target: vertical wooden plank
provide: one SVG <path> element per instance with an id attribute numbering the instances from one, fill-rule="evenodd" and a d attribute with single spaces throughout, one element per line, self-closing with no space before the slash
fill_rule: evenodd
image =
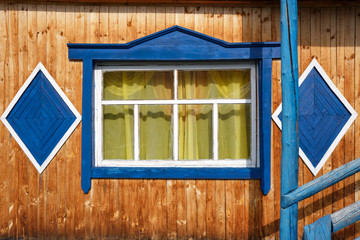
<path id="1" fill-rule="evenodd" d="M 226 239 L 236 239 L 235 233 L 236 229 L 235 200 L 235 196 L 236 180 L 226 180 L 225 183 L 225 225 L 226 223 L 225 230 L 225 235 Z M 224 40 L 228 42 L 233 42 L 233 38 L 234 34 L 233 31 L 239 32 L 242 29 L 234 29 L 234 13 L 233 8 L 228 7 L 224 7 L 224 16 L 223 20 L 224 20 Z"/>
<path id="2" fill-rule="evenodd" d="M 3 46 L 3 50 L 0 53 L 0 65 L 1 69 L 3 69 L 0 73 L 0 110 L 2 114 L 8 105 L 11 99 L 9 95 L 9 80 L 8 67 L 9 36 L 8 37 L 9 29 L 8 15 L 9 9 L 8 4 L 4 3 L 0 3 L 0 29 L 4 29 L 0 33 L 0 45 Z M 8 169 L 7 162 L 3 162 L 5 163 L 0 165 L 0 170 L 2 174 L 0 174 L 0 202 L 1 206 L 7 206 L 9 198 L 9 194 Z M 0 131 L 1 129 L 0 140 L 0 152 L 4 159 L 8 158 L 9 154 L 9 150 L 10 134 L 3 124 L 1 124 Z M 8 227 L 9 211 L 7 207 L 0 207 L 0 238 L 8 238 Z"/>
<path id="3" fill-rule="evenodd" d="M 34 166 L 30 162 L 29 167 L 29 205 L 28 212 L 29 220 L 28 218 L 29 224 L 29 238 L 33 237 L 36 238 L 38 233 L 37 234 L 38 215 L 37 217 L 38 199 L 37 201 L 38 193 L 38 173 Z M 36 5 L 28 5 L 28 46 L 29 44 L 28 51 L 29 58 L 28 65 L 28 71 L 27 73 L 29 76 L 38 63 L 38 58 L 37 35 L 37 18 Z"/>
<path id="4" fill-rule="evenodd" d="M 82 127 L 78 125 L 78 128 L 73 133 L 77 143 L 75 151 L 75 155 L 77 160 L 73 164 L 73 174 L 76 180 L 72 180 L 70 188 L 76 193 L 75 197 L 72 201 L 74 202 L 76 213 L 74 217 L 75 227 L 75 231 L 74 238 L 85 238 L 85 223 L 84 225 L 85 218 L 85 201 L 84 194 L 81 188 L 81 160 L 81 131 Z M 85 42 L 84 33 L 84 18 L 85 20 L 84 6 L 76 6 L 75 9 L 76 15 L 74 20 L 75 24 L 75 37 L 74 42 L 78 43 Z M 83 63 L 75 63 L 75 81 L 76 97 L 73 103 L 76 109 L 81 113 L 82 95 L 82 75 Z M 81 122 L 79 125 L 82 125 Z"/>
<path id="5" fill-rule="evenodd" d="M 167 186 L 166 180 L 158 180 L 157 183 L 157 190 L 159 195 L 158 198 L 158 202 L 159 214 L 158 216 L 159 220 L 158 225 L 159 223 L 159 235 L 157 235 L 161 238 L 166 238 L 167 234 L 167 210 L 168 210 L 166 198 L 166 184 Z M 166 16 L 165 7 L 156 7 L 156 31 L 159 31 L 165 29 L 166 25 L 165 26 Z"/>
<path id="6" fill-rule="evenodd" d="M 9 194 L 8 209 L 9 213 L 8 224 L 8 237 L 13 238 L 17 238 L 17 215 L 18 193 L 16 190 L 18 186 L 18 155 L 20 148 L 16 141 L 12 138 L 10 142 L 10 154 L 8 160 L 8 166 L 9 178 L 8 176 L 9 184 Z M 19 66 L 18 52 L 19 48 L 18 31 L 18 4 L 9 4 L 9 25 L 8 29 L 9 35 L 9 68 L 8 70 L 9 74 L 10 88 L 9 88 L 11 99 L 12 99 L 20 88 L 18 80 L 19 73 L 18 64 Z"/>
<path id="7" fill-rule="evenodd" d="M 198 239 L 205 239 L 206 237 L 206 181 L 204 180 L 196 180 L 195 184 L 196 206 L 196 221 L 197 225 L 195 231 L 195 238 Z M 196 8 L 195 17 L 195 31 L 199 32 L 204 33 L 205 29 L 205 24 L 206 18 L 205 11 L 205 7 L 201 6 Z"/>
<path id="8" fill-rule="evenodd" d="M 185 189 L 185 182 L 186 181 L 178 179 L 180 180 L 176 180 L 175 191 L 174 195 L 175 193 L 176 200 L 175 198 L 176 203 L 174 211 L 176 211 L 177 212 L 173 214 L 176 215 L 176 235 L 177 239 L 185 239 L 186 233 L 186 210 Z M 185 7 L 181 6 L 177 6 L 176 8 L 175 6 L 175 24 L 180 26 L 184 26 L 185 24 Z M 168 225 L 173 223 L 169 222 L 168 221 Z M 168 205 L 169 210 L 170 209 L 170 205 Z M 170 215 L 167 216 L 170 217 Z"/>
<path id="9" fill-rule="evenodd" d="M 138 202 L 139 206 L 144 206 L 139 208 L 138 214 L 139 230 L 139 238 L 142 239 L 146 238 L 149 235 L 147 235 L 149 227 L 148 222 L 148 213 L 149 209 L 148 200 L 148 180 L 142 179 L 144 180 L 138 180 Z M 137 36 L 138 38 L 146 36 L 148 32 L 147 19 L 147 7 L 142 6 L 137 8 Z M 156 14 L 152 13 L 150 13 L 154 15 Z"/>
<path id="10" fill-rule="evenodd" d="M 129 219 L 126 212 L 127 205 L 129 200 L 128 195 L 128 180 L 119 180 L 119 190 L 120 212 L 120 236 L 124 238 L 125 237 L 128 230 L 128 223 Z M 119 6 L 118 12 L 119 22 L 119 37 L 121 38 L 121 42 L 127 42 L 127 17 L 128 7 L 126 6 Z"/>
<path id="11" fill-rule="evenodd" d="M 89 239 L 91 236 L 91 215 L 92 211 L 91 198 L 93 189 L 92 183 L 93 185 L 94 180 L 89 180 L 92 182 L 88 183 L 89 179 L 84 179 L 85 174 L 83 173 L 86 171 L 90 171 L 90 167 L 84 160 L 86 161 L 85 155 L 88 159 L 91 153 L 85 154 L 87 153 L 82 152 L 81 180 L 82 190 L 85 186 L 85 192 L 84 201 L 85 205 L 84 210 L 84 235 L 85 239 Z M 83 62 L 82 65 L 83 70 L 82 81 L 83 84 L 82 89 L 83 90 L 82 95 L 82 140 L 81 148 L 84 149 L 90 145 L 89 142 L 85 142 L 84 139 L 85 136 L 92 136 L 88 133 L 84 131 L 87 129 L 91 129 L 91 119 L 89 119 L 89 111 L 84 109 L 85 104 L 84 103 L 84 99 L 86 98 L 90 99 L 92 97 L 85 91 L 89 91 L 93 87 L 85 86 L 85 83 L 88 83 L 89 79 L 86 79 L 87 76 L 84 71 L 85 67 L 88 67 L 84 64 L 90 64 L 87 62 Z M 84 26 L 83 43 L 90 43 L 90 29 L 90 6 L 84 6 L 84 18 L 83 22 Z M 88 187 L 91 191 L 87 192 L 86 191 Z"/>
<path id="12" fill-rule="evenodd" d="M 79 158 L 76 157 L 76 150 L 78 142 L 76 136 L 76 129 L 70 136 L 66 143 L 66 160 L 65 158 L 66 170 L 65 172 L 66 176 L 66 194 L 68 197 L 66 200 L 66 237 L 74 237 L 75 233 L 75 224 L 76 204 L 75 200 L 76 198 L 76 189 L 73 183 L 76 181 L 75 169 L 74 165 Z M 79 89 L 76 89 L 75 76 L 75 62 L 67 60 L 68 58 L 68 54 L 67 48 L 65 48 L 66 54 L 66 71 L 65 94 L 73 104 L 76 97 L 76 92 Z M 65 35 L 66 43 L 74 43 L 76 33 L 75 24 L 74 20 L 76 16 L 75 9 L 75 5 L 68 4 L 65 9 L 65 13 L 66 29 Z"/>
<path id="13" fill-rule="evenodd" d="M 321 28 L 321 18 L 320 9 L 314 7 L 311 11 L 311 34 L 310 32 L 311 38 L 311 47 L 310 49 L 312 58 L 316 58 L 318 61 L 320 58 L 320 53 L 321 46 L 320 48 L 321 38 L 320 32 Z M 323 195 L 321 191 L 313 196 L 313 221 L 315 221 L 319 219 L 323 216 L 322 209 L 323 204 L 322 203 L 322 199 Z M 322 169 L 318 172 L 317 177 L 322 175 L 323 172 Z"/>
<path id="14" fill-rule="evenodd" d="M 28 236 L 28 216 L 27 212 L 28 202 L 28 163 L 28 159 L 23 151 L 19 151 L 19 171 L 18 175 L 19 179 L 18 190 L 18 227 L 18 236 L 19 238 Z M 27 77 L 28 56 L 27 35 L 27 30 L 28 26 L 27 15 L 28 10 L 27 8 L 27 4 L 19 4 L 18 10 L 19 10 L 18 16 L 21 21 L 18 21 L 18 25 L 19 35 L 18 33 L 19 41 L 19 81 L 20 87 L 26 81 Z M 6 29 L 0 27 L 0 29 Z M 0 108 L 0 112 L 4 112 L 1 110 Z"/>
<path id="15" fill-rule="evenodd" d="M 57 170 L 56 177 L 57 183 L 56 187 L 57 207 L 57 237 L 62 238 L 66 236 L 66 198 L 67 200 L 66 191 L 66 151 L 67 147 L 63 146 L 59 151 L 56 156 L 55 161 L 57 166 L 56 169 Z M 67 51 L 65 35 L 66 34 L 65 5 L 58 5 L 56 13 L 56 59 L 56 80 L 61 89 L 65 92 L 66 77 L 66 73 Z"/>
<path id="16" fill-rule="evenodd" d="M 223 180 L 216 180 L 215 183 L 215 214 L 215 226 L 216 224 L 215 238 L 220 239 L 224 239 L 226 230 L 225 229 L 226 225 L 225 223 L 226 219 L 225 208 L 225 181 Z M 224 8 L 220 7 L 214 7 L 214 37 L 216 38 L 223 39 L 224 37 Z"/>
<path id="17" fill-rule="evenodd" d="M 134 239 L 138 238 L 138 213 L 137 209 L 138 203 L 138 191 L 137 193 L 138 185 L 138 180 L 134 179 L 130 180 L 129 181 L 129 199 L 131 200 L 129 203 L 129 215 L 128 213 L 129 219 L 129 237 Z M 129 6 L 128 8 L 127 21 L 127 41 L 131 41 L 137 39 L 137 7 L 133 6 Z"/>
<path id="18" fill-rule="evenodd" d="M 250 238 L 252 233 L 249 223 L 251 220 L 250 215 L 250 211 L 252 211 L 251 207 L 250 206 L 251 201 L 250 196 L 251 187 L 250 181 L 248 180 L 244 180 L 244 198 L 245 206 L 243 210 L 244 212 L 244 216 L 243 220 L 245 224 L 242 228 L 243 230 L 243 238 L 246 239 Z M 250 8 L 243 8 L 243 17 L 242 21 L 243 25 L 242 27 L 243 33 L 242 32 L 243 38 L 243 42 L 251 42 L 252 40 L 253 29 L 252 22 L 252 9 Z"/>
<path id="19" fill-rule="evenodd" d="M 250 180 L 249 185 L 249 218 L 248 226 L 249 225 L 250 236 L 258 239 L 261 238 L 262 233 L 260 228 L 261 220 L 262 207 L 261 200 L 262 193 L 260 190 L 260 186 L 261 182 L 257 180 Z M 261 42 L 261 8 L 252 8 L 251 20 L 252 24 L 252 37 L 251 41 L 256 42 Z M 258 224 L 251 224 L 256 223 Z"/>
<path id="20" fill-rule="evenodd" d="M 92 181 L 92 188 L 90 194 L 90 200 L 89 204 L 91 204 L 90 220 L 90 236 L 93 238 L 99 238 L 101 235 L 101 224 L 98 223 L 101 221 L 100 210 L 101 204 L 102 206 L 101 199 L 101 184 L 98 178 Z M 90 43 L 100 43 L 100 7 L 96 5 L 90 6 L 89 13 L 89 22 L 86 24 L 89 24 L 88 29 L 89 27 L 87 38 Z"/>
<path id="21" fill-rule="evenodd" d="M 300 24 L 300 37 L 301 53 L 300 51 L 301 60 L 299 66 L 302 73 L 311 61 L 311 53 L 310 49 L 311 39 L 311 10 L 307 8 L 302 8 L 300 14 L 301 23 Z M 303 201 L 304 208 L 303 212 L 304 216 L 304 225 L 312 224 L 313 220 L 313 196 Z M 312 174 L 303 162 L 302 159 L 299 164 L 300 168 L 302 168 L 303 176 L 303 183 L 306 183 L 312 180 L 313 178 Z"/>
<path id="22" fill-rule="evenodd" d="M 119 198 L 119 180 L 115 179 L 110 179 L 109 182 L 109 211 L 110 220 L 109 221 L 109 236 L 117 236 L 119 231 L 119 224 L 121 220 L 120 218 L 119 203 L 120 199 Z M 119 27 L 119 10 L 118 6 L 109 6 L 109 22 L 108 41 L 111 43 L 116 43 L 120 42 Z"/>
<path id="23" fill-rule="evenodd" d="M 109 191 L 110 179 L 99 179 L 100 191 L 99 203 L 100 211 L 100 229 L 101 237 L 109 237 L 109 225 L 110 215 L 109 211 L 110 197 L 113 198 L 113 193 Z M 109 43 L 109 7 L 105 5 L 101 5 L 99 9 L 99 19 L 100 23 L 99 30 L 100 43 Z"/>
<path id="24" fill-rule="evenodd" d="M 196 232 L 197 226 L 196 217 L 197 219 L 196 197 L 196 181 L 194 180 L 185 180 L 185 186 L 186 208 L 186 238 L 194 238 Z M 196 9 L 197 8 L 189 6 L 185 7 L 185 19 L 184 26 L 189 29 L 194 30 L 195 28 L 195 21 Z"/>
<path id="25" fill-rule="evenodd" d="M 277 239 L 279 238 L 279 230 L 280 208 L 281 208 L 280 203 L 280 184 L 281 154 L 281 132 L 274 122 L 272 128 L 273 129 L 272 148 L 272 177 L 274 184 L 273 183 L 274 199 L 273 205 L 274 213 L 274 221 L 270 226 L 271 230 L 270 230 L 274 238 Z M 272 87 L 273 109 L 275 110 L 281 102 L 281 64 L 279 60 L 273 62 L 272 70 L 273 68 Z M 273 14 L 279 15 L 279 11 L 273 11 Z"/>
<path id="26" fill-rule="evenodd" d="M 45 237 L 53 237 L 57 235 L 57 198 L 56 193 L 57 183 L 56 179 L 57 171 L 56 157 L 53 162 L 48 165 L 46 169 L 46 194 L 45 198 L 46 218 L 45 220 L 46 224 L 46 230 Z M 46 48 L 47 56 L 47 69 L 51 75 L 55 80 L 58 83 L 56 74 L 57 70 L 57 43 L 56 36 L 57 32 L 56 15 L 56 5 L 48 5 L 47 8 L 47 44 Z"/>
<path id="27" fill-rule="evenodd" d="M 274 184 L 274 220 L 273 230 L 275 238 L 279 238 L 279 232 L 280 206 L 280 191 L 281 161 L 281 133 L 278 127 L 273 124 L 272 155 L 272 164 L 273 162 L 272 171 L 272 177 Z M 277 108 L 281 102 L 281 71 L 280 60 L 274 60 L 272 70 L 273 68 L 272 89 L 273 109 Z M 271 41 L 280 41 L 280 8 L 272 8 Z"/>
<path id="28" fill-rule="evenodd" d="M 344 31 L 346 35 L 344 43 L 344 70 L 345 74 L 344 75 L 345 79 L 344 86 L 344 97 L 347 99 L 351 106 L 355 105 L 354 89 L 355 89 L 354 77 L 355 67 L 355 50 L 354 46 L 355 42 L 355 30 L 356 26 L 355 15 L 355 8 L 351 7 L 345 7 L 346 15 L 342 17 L 344 17 L 345 21 Z M 352 124 L 347 131 L 344 137 L 345 141 L 345 147 L 344 152 L 346 153 L 344 156 L 345 164 L 353 160 L 354 160 L 355 147 L 354 142 L 355 142 L 354 135 L 354 124 Z M 345 197 L 344 202 L 345 206 L 349 206 L 350 204 L 354 203 L 355 198 L 354 191 L 354 183 L 355 177 L 351 176 L 344 180 L 345 188 Z M 353 239 L 354 233 L 354 225 L 350 225 L 344 229 L 345 235 L 345 239 Z"/>
<path id="29" fill-rule="evenodd" d="M 321 54 L 320 59 L 321 65 L 324 69 L 327 74 L 331 77 L 330 72 L 331 74 L 331 50 L 330 46 L 331 36 L 331 12 L 329 8 L 321 8 L 321 28 L 320 32 L 321 40 Z M 332 188 L 327 189 L 323 190 L 323 217 L 332 213 Z M 324 165 L 323 170 L 323 174 L 329 173 L 332 169 L 332 157 L 330 157 Z"/>
<path id="30" fill-rule="evenodd" d="M 38 61 L 42 62 L 47 67 L 47 51 L 46 47 L 47 39 L 46 41 L 47 35 L 46 5 L 37 5 L 37 42 L 38 48 L 44 50 L 39 51 L 38 56 Z M 39 175 L 39 180 L 38 209 L 38 232 L 41 236 L 45 233 L 46 223 L 46 204 L 45 206 L 46 200 L 46 182 L 47 174 L 45 170 L 43 173 Z"/>
<path id="31" fill-rule="evenodd" d="M 344 16 L 346 15 L 344 8 L 336 8 L 336 43 L 335 47 L 336 51 L 336 72 L 337 74 L 336 85 L 340 92 L 344 95 L 344 79 L 345 75 L 344 70 L 344 56 L 345 58 L 344 49 L 344 43 L 346 35 L 344 31 L 345 20 Z M 344 207 L 344 181 L 338 183 L 333 186 L 333 212 L 336 212 Z M 336 169 L 344 164 L 344 152 L 345 142 L 344 137 L 335 149 L 332 155 L 333 157 L 333 169 Z M 344 229 L 334 234 L 335 238 L 344 239 Z"/>
<path id="32" fill-rule="evenodd" d="M 234 190 L 234 197 L 233 195 L 234 200 L 233 213 L 235 217 L 234 221 L 233 239 L 243 239 L 244 227 L 244 216 L 245 218 L 244 211 L 245 206 L 244 195 L 244 189 L 245 185 L 243 180 L 236 180 L 233 186 Z M 243 8 L 233 8 L 233 42 L 242 42 L 243 38 Z"/>
<path id="33" fill-rule="evenodd" d="M 177 212 L 176 205 L 177 207 L 176 196 L 177 198 L 176 192 L 177 188 L 176 187 L 176 180 L 167 180 L 166 192 L 167 198 L 167 210 L 168 208 L 167 215 L 167 239 L 177 239 Z M 168 28 L 171 27 L 175 25 L 175 7 L 171 6 L 167 6 L 165 9 L 165 20 L 166 26 L 164 27 Z"/>
<path id="34" fill-rule="evenodd" d="M 273 223 L 275 221 L 273 207 L 274 209 L 274 193 L 273 174 L 272 176 L 270 185 L 271 187 L 269 192 L 266 196 L 262 196 L 262 209 L 261 213 L 262 225 L 262 233 L 264 237 L 275 238 L 274 234 L 273 229 L 274 228 Z M 261 11 L 261 33 L 262 33 L 261 37 L 261 41 L 264 42 L 271 41 L 272 36 L 271 35 L 271 24 L 272 26 L 271 17 L 272 19 L 271 12 L 271 8 L 262 8 Z M 272 160 L 271 163 L 271 172 L 273 173 L 274 165 Z"/>
<path id="35" fill-rule="evenodd" d="M 186 9 L 182 6 L 179 6 L 175 7 L 175 24 L 180 26 L 184 26 L 185 10 Z"/>
<path id="36" fill-rule="evenodd" d="M 355 85 L 354 93 L 355 99 L 355 103 L 354 108 L 357 113 L 359 113 L 360 111 L 360 75 L 360 29 L 357 27 L 355 30 L 355 81 L 354 79 Z M 355 201 L 359 201 L 360 199 L 360 173 L 356 173 L 358 174 L 355 174 Z M 355 146 L 360 146 L 359 143 L 359 138 L 355 136 L 359 136 L 360 136 L 360 125 L 359 118 L 357 118 L 354 123 L 355 133 L 354 131 L 355 137 L 355 141 L 354 142 Z M 360 26 L 360 8 L 356 8 L 355 18 L 355 26 Z M 360 237 L 360 223 L 358 222 L 359 223 L 355 223 L 355 237 Z M 360 149 L 359 147 L 355 147 L 355 159 L 360 157 Z"/>

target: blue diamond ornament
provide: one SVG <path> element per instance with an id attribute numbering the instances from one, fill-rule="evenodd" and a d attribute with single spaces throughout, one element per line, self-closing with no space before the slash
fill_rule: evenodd
<path id="1" fill-rule="evenodd" d="M 39 63 L 16 95 L 1 117 L 1 119 L 12 135 L 26 154 L 40 174 L 44 170 L 77 126 L 81 119 L 81 116 L 42 64 Z"/>
<path id="2" fill-rule="evenodd" d="M 299 144 L 299 154 L 307 166 L 313 174 L 315 176 L 323 166 L 337 145 L 357 116 L 356 112 L 336 87 L 315 58 L 310 64 L 299 79 L 299 118 L 298 122 Z M 281 130 L 282 108 L 281 103 L 273 115 L 273 119 Z"/>

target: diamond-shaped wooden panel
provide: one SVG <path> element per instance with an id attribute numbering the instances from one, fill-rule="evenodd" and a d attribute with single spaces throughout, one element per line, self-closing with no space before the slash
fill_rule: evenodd
<path id="1" fill-rule="evenodd" d="M 80 115 L 50 75 L 43 65 L 40 62 L 38 65 L 19 91 L 2 116 L 1 119 L 19 144 L 40 173 L 44 170 L 51 160 L 67 139 L 80 121 Z"/>
<path id="2" fill-rule="evenodd" d="M 300 147 L 299 152 L 301 157 L 315 176 L 319 170 L 320 170 L 330 155 L 349 127 L 356 118 L 357 114 L 348 102 L 339 91 L 326 74 L 318 62 L 314 59 L 299 79 L 299 119 L 298 123 L 299 143 Z M 274 120 L 281 129 L 281 104 L 272 116 Z"/>

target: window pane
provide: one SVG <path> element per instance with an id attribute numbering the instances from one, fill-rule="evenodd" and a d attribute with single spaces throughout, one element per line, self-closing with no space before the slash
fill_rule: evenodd
<path id="1" fill-rule="evenodd" d="M 103 159 L 122 159 L 129 160 L 134 158 L 133 151 L 134 151 L 133 142 L 134 144 L 133 127 L 133 121 L 134 117 L 133 112 L 133 106 L 121 105 L 107 105 L 103 107 Z"/>
<path id="2" fill-rule="evenodd" d="M 172 142 L 173 138 L 172 129 L 172 105 L 143 105 L 139 107 L 140 124 L 139 129 L 140 135 L 139 139 L 140 149 L 140 159 L 143 160 L 154 159 L 163 160 L 172 159 Z"/>
<path id="3" fill-rule="evenodd" d="M 218 109 L 219 112 L 218 135 L 219 155 L 219 159 L 249 159 L 251 154 L 251 104 L 219 104 Z"/>
<path id="4" fill-rule="evenodd" d="M 114 72 L 105 72 L 103 76 L 103 85 L 104 89 L 103 94 L 103 100 L 139 100 L 143 99 L 154 100 L 156 99 L 163 100 L 173 99 L 173 72 L 171 71 L 164 72 L 150 71 L 118 71 Z"/>
<path id="5" fill-rule="evenodd" d="M 203 71 L 178 71 L 178 99 L 198 99 L 221 98 L 233 98 L 250 99 L 250 69 L 245 70 L 225 70 Z"/>
<path id="6" fill-rule="evenodd" d="M 212 151 L 213 147 L 212 134 L 212 105 L 180 105 L 179 108 L 179 160 L 184 160 L 212 159 Z"/>

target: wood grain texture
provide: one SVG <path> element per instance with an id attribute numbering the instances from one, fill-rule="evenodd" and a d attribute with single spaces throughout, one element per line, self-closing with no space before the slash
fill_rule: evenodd
<path id="1" fill-rule="evenodd" d="M 18 194 L 19 201 L 18 206 L 18 232 L 17 237 L 24 237 L 28 236 L 28 214 L 27 210 L 28 206 L 28 181 L 29 177 L 28 172 L 28 161 L 23 151 L 19 151 L 19 170 L 18 175 L 19 179 Z M 19 4 L 19 18 L 23 20 L 19 24 L 19 55 L 18 53 L 19 61 L 19 84 L 22 85 L 26 81 L 27 77 L 28 54 L 27 45 L 27 28 L 28 18 L 27 11 L 28 13 L 28 8 L 27 4 Z"/>
<path id="2" fill-rule="evenodd" d="M 271 190 L 267 196 L 263 196 L 260 190 L 260 182 L 256 180 L 125 180 L 92 180 L 93 187 L 87 195 L 81 191 L 81 124 L 74 132 L 41 176 L 25 156 L 4 126 L 0 123 L 0 173 L 0 238 L 16 237 L 37 238 L 67 237 L 72 238 L 111 238 L 117 236 L 124 238 L 215 239 L 279 239 L 280 199 L 280 143 L 281 131 L 272 124 L 272 169 Z M 82 100 L 82 63 L 68 60 L 66 43 L 97 43 L 101 42 L 124 43 L 175 25 L 184 27 L 231 42 L 266 41 L 280 41 L 280 8 L 259 8 L 258 4 L 252 3 L 222 6 L 211 3 L 207 5 L 193 3 L 143 4 L 83 4 L 79 1 L 75 4 L 42 4 L 24 1 L 20 4 L 0 3 L 0 29 L 6 29 L 0 32 L 0 87 L 0 114 L 4 111 L 15 94 L 40 60 L 43 63 L 77 109 L 81 112 Z M 317 9 L 311 7 L 299 9 L 299 65 L 301 73 L 311 61 L 312 56 L 316 56 L 324 69 L 355 109 L 359 111 L 359 28 L 359 8 L 332 7 Z M 330 214 L 359 199 L 359 175 L 342 182 L 314 197 L 304 200 L 299 206 L 299 228 L 324 215 Z M 357 139 L 359 124 L 357 119 L 354 125 L 345 136 L 323 168 L 324 174 L 359 156 Z M 272 82 L 272 98 L 273 110 L 281 103 L 280 75 L 280 61 L 273 61 Z M 313 179 L 312 174 L 300 160 L 300 185 Z M 359 236 L 359 225 L 354 225 L 349 233 L 341 231 L 333 236 L 341 239 Z"/>
<path id="3" fill-rule="evenodd" d="M 334 233 L 360 220 L 360 202 L 358 201 L 354 203 L 353 203 L 346 207 L 332 214 L 331 215 L 332 226 L 333 230 L 332 230 Z"/>
<path id="4" fill-rule="evenodd" d="M 7 159 L 9 155 L 9 146 L 10 134 L 5 132 L 7 131 L 4 125 L 1 123 L 0 129 L 2 134 L 0 134 L 0 147 L 1 155 L 7 158 L 2 160 L 2 164 L 0 164 L 0 171 L 4 174 L 0 174 L 0 202 L 1 206 L 5 206 L 0 208 L 0 232 L 1 236 L 8 237 L 8 220 L 9 218 L 7 204 L 8 206 L 8 199 L 9 189 L 7 169 Z M 0 36 L 0 43 L 3 47 L 3 51 L 0 51 L 0 64 L 2 71 L 0 71 L 0 111 L 4 112 L 8 103 L 9 103 L 10 99 L 8 95 L 9 81 L 8 76 L 9 76 L 7 67 L 8 61 L 8 48 L 9 44 L 8 39 L 8 31 L 1 31 Z M 0 2 L 0 25 L 1 29 L 8 29 L 8 19 L 7 17 L 8 5 Z M 29 206 L 25 206 L 26 209 Z"/>
<path id="5" fill-rule="evenodd" d="M 359 100 L 360 92 L 360 64 L 359 66 L 360 60 L 360 49 L 357 47 L 355 47 L 355 80 L 354 78 L 355 86 L 354 91 L 355 103 L 354 108 L 356 112 L 360 112 L 360 104 Z M 354 189 L 355 193 L 355 201 L 359 201 L 360 199 L 360 173 L 356 174 L 355 175 L 355 185 Z M 354 125 L 355 131 L 354 129 L 355 138 L 354 142 L 355 146 L 359 145 L 359 140 L 358 136 L 360 135 L 360 128 L 359 119 L 355 119 Z M 356 28 L 355 35 L 355 46 L 359 46 L 360 44 L 360 32 L 358 28 Z M 356 17 L 355 22 L 356 26 L 359 26 L 360 22 L 360 10 L 358 7 L 356 10 Z M 355 235 L 356 237 L 360 237 L 360 223 L 356 223 L 355 226 Z M 355 158 L 359 158 L 360 156 L 360 149 L 356 147 L 355 148 Z"/>
<path id="6" fill-rule="evenodd" d="M 57 233 L 57 208 L 56 204 L 57 194 L 57 182 L 51 177 L 57 175 L 57 163 L 53 162 L 49 164 L 46 170 L 46 199 L 45 203 L 46 219 L 45 217 L 47 233 L 46 232 L 46 237 L 51 237 L 55 235 L 54 233 Z M 57 74 L 56 76 L 57 68 L 57 54 L 56 29 L 57 25 L 56 22 L 56 6 L 47 6 L 47 41 L 47 68 L 51 76 L 57 81 Z"/>

